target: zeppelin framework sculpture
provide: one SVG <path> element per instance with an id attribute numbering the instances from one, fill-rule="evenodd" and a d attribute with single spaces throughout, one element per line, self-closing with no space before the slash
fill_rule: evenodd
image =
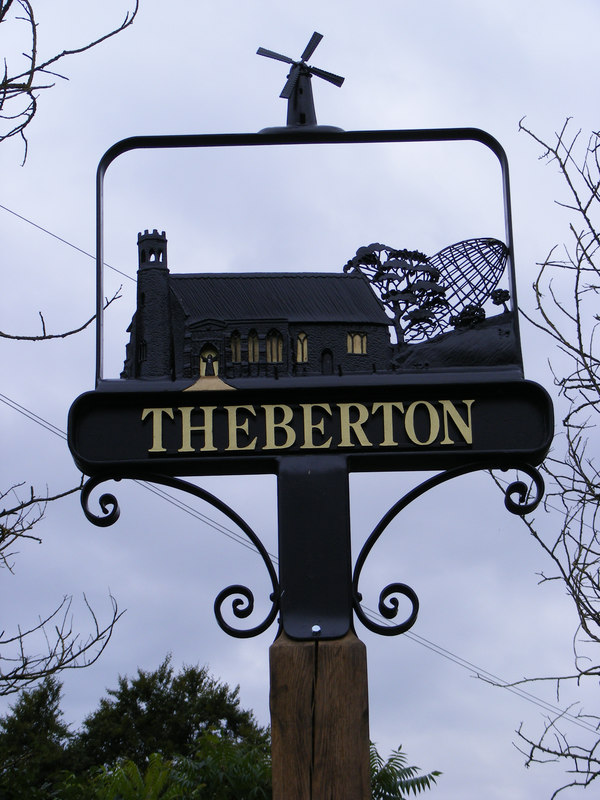
<path id="1" fill-rule="evenodd" d="M 346 131 L 317 124 L 310 82 L 313 74 L 339 86 L 344 79 L 306 64 L 322 36 L 314 33 L 299 62 L 260 47 L 257 53 L 292 65 L 281 97 L 288 100 L 288 126 L 244 134 L 133 137 L 118 142 L 104 154 L 97 172 L 97 305 L 96 388 L 75 400 L 69 413 L 68 440 L 76 465 L 89 477 L 82 490 L 82 506 L 89 521 L 107 527 L 119 517 L 118 501 L 111 493 L 100 494 L 100 512 L 91 510 L 90 492 L 109 479 L 140 478 L 190 493 L 216 507 L 238 525 L 261 555 L 272 586 L 268 616 L 253 623 L 254 597 L 248 586 L 226 586 L 214 601 L 215 616 L 223 631 L 241 638 L 260 634 L 277 622 L 277 638 L 271 649 L 271 704 L 273 748 L 273 796 L 278 800 L 369 797 L 366 653 L 354 630 L 354 617 L 372 631 L 388 636 L 406 632 L 417 619 L 418 599 L 411 587 L 399 580 L 381 589 L 378 609 L 385 622 L 377 622 L 363 610 L 359 579 L 367 557 L 392 520 L 409 504 L 430 489 L 457 476 L 483 469 L 520 470 L 530 481 L 514 480 L 506 489 L 505 504 L 511 513 L 526 514 L 539 504 L 545 487 L 537 468 L 549 450 L 553 429 L 552 405 L 545 389 L 524 379 L 518 326 L 508 166 L 502 146 L 488 134 L 476 129 Z M 123 153 L 136 149 L 299 146 L 472 140 L 490 149 L 500 161 L 504 191 L 506 240 L 483 238 L 452 244 L 432 255 L 402 248 L 403 242 L 364 244 L 337 273 L 176 274 L 169 270 L 166 233 L 153 230 L 138 234 L 138 299 L 120 379 L 106 379 L 103 374 L 103 181 L 108 166 Z M 182 476 L 269 473 L 277 474 L 279 562 L 277 570 L 258 536 L 232 508 Z M 438 470 L 386 512 L 353 561 L 350 545 L 349 472 Z M 409 614 L 399 620 L 400 597 L 408 602 Z"/>

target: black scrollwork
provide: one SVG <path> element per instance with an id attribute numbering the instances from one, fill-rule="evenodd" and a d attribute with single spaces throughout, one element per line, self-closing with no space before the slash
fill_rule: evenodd
<path id="1" fill-rule="evenodd" d="M 538 470 L 530 465 L 519 465 L 518 469 L 524 472 L 532 479 L 535 490 L 532 495 L 531 488 L 521 480 L 517 480 L 508 485 L 505 490 L 505 506 L 511 513 L 522 516 L 535 510 L 541 501 L 545 490 L 544 480 Z"/>
<path id="2" fill-rule="evenodd" d="M 215 616 L 219 625 L 226 633 L 237 638 L 247 638 L 258 635 L 268 629 L 274 620 L 278 610 L 278 603 L 274 602 L 274 596 L 269 597 L 273 603 L 270 613 L 264 621 L 259 625 L 249 629 L 237 629 L 227 623 L 221 611 L 222 607 L 227 600 L 236 597 L 232 601 L 232 612 L 238 619 L 244 619 L 250 616 L 254 609 L 254 596 L 251 590 L 244 586 L 237 584 L 228 587 L 220 592 L 215 600 L 214 607 Z"/>
<path id="3" fill-rule="evenodd" d="M 394 635 L 402 633 L 410 629 L 416 620 L 419 606 L 417 595 L 411 588 L 401 583 L 393 583 L 381 590 L 379 602 L 379 613 L 386 619 L 393 619 L 397 616 L 399 605 L 398 599 L 392 595 L 403 595 L 412 603 L 412 611 L 408 618 L 401 624 L 390 626 L 377 623 L 367 616 L 361 606 L 362 596 L 359 591 L 358 586 L 362 569 L 367 558 L 375 544 L 388 526 L 397 515 L 412 502 L 429 490 L 449 480 L 471 472 L 489 468 L 490 465 L 483 462 L 475 462 L 436 474 L 408 492 L 390 508 L 375 528 L 365 543 L 356 561 L 353 579 L 353 600 L 355 612 L 363 624 L 372 631 L 385 635 Z M 522 481 L 516 480 L 505 489 L 505 504 L 508 510 L 521 516 L 532 511 L 539 505 L 544 493 L 544 482 L 538 470 L 527 464 L 519 464 L 511 467 L 526 473 L 532 480 L 536 491 L 532 497 L 530 488 Z"/>
<path id="4" fill-rule="evenodd" d="M 450 479 L 482 468 L 481 464 L 477 463 L 460 467 L 437 474 L 426 480 L 406 494 L 392 506 L 380 521 L 366 541 L 357 559 L 354 571 L 353 582 L 353 599 L 355 612 L 363 624 L 371 630 L 383 635 L 396 635 L 405 632 L 410 629 L 417 619 L 419 604 L 418 598 L 414 590 L 402 583 L 393 583 L 383 589 L 380 594 L 379 605 L 379 613 L 387 619 L 394 619 L 398 612 L 399 604 L 397 597 L 392 598 L 386 606 L 386 602 L 391 595 L 400 594 L 408 598 L 412 605 L 412 612 L 403 623 L 393 626 L 383 625 L 375 622 L 367 616 L 360 605 L 362 597 L 358 589 L 361 571 L 368 556 L 381 535 L 396 516 L 411 503 L 430 489 Z"/>
<path id="5" fill-rule="evenodd" d="M 247 629 L 237 629 L 226 622 L 221 611 L 224 602 L 229 598 L 238 595 L 232 602 L 232 612 L 238 619 L 248 618 L 254 610 L 254 597 L 250 589 L 241 585 L 233 585 L 220 592 L 215 601 L 215 616 L 220 627 L 230 635 L 240 638 L 247 638 L 264 632 L 273 622 L 279 609 L 279 585 L 275 568 L 262 542 L 246 521 L 225 503 L 204 489 L 181 479 L 168 476 L 154 474 L 150 476 L 142 476 L 139 480 L 163 485 L 189 493 L 212 505 L 231 520 L 250 540 L 260 555 L 268 571 L 272 587 L 270 598 L 272 605 L 270 612 L 261 624 Z M 82 488 L 81 499 L 83 510 L 88 520 L 94 524 L 103 527 L 111 525 L 117 521 L 120 512 L 117 500 L 113 495 L 106 493 L 101 496 L 99 501 L 104 517 L 93 513 L 89 510 L 89 498 L 92 490 L 101 483 L 109 479 L 96 477 L 88 480 Z M 133 479 L 138 479 L 133 475 L 127 475 Z"/>
<path id="6" fill-rule="evenodd" d="M 354 605 L 356 615 L 369 630 L 387 636 L 397 635 L 408 631 L 415 623 L 418 615 L 419 605 L 418 597 L 412 588 L 402 583 L 392 583 L 385 587 L 380 594 L 378 606 L 379 613 L 386 619 L 392 620 L 398 615 L 399 601 L 395 595 L 402 595 L 410 601 L 412 607 L 411 612 L 403 622 L 395 625 L 386 625 L 377 623 L 366 615 L 359 602 L 362 598 L 359 594 Z"/>
<path id="7" fill-rule="evenodd" d="M 400 594 L 408 598 L 411 602 L 413 609 L 412 613 L 407 622 L 414 616 L 414 620 L 407 625 L 406 629 L 412 626 L 417 617 L 419 603 L 417 595 L 410 587 L 405 584 L 399 583 L 392 583 L 381 592 L 379 602 L 379 613 L 387 619 L 392 619 L 397 615 L 399 604 L 397 597 L 393 597 L 394 594 Z M 387 598 L 391 598 L 388 606 L 386 605 Z"/>
<path id="8" fill-rule="evenodd" d="M 99 527 L 107 527 L 115 523 L 118 519 L 120 515 L 120 509 L 117 500 L 114 495 L 107 493 L 102 494 L 99 499 L 99 504 L 103 515 L 94 514 L 90 509 L 89 505 L 90 495 L 94 488 L 108 479 L 95 477 L 90 479 L 82 486 L 81 493 L 81 503 L 83 511 L 88 521 Z"/>

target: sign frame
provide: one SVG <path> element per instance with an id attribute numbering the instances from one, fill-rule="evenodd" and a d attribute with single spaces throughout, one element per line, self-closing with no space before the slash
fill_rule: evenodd
<path id="1" fill-rule="evenodd" d="M 422 143 L 429 142 L 478 142 L 490 150 L 497 157 L 501 169 L 506 245 L 508 252 L 507 270 L 509 287 L 512 304 L 516 340 L 520 343 L 517 292 L 514 264 L 514 246 L 508 161 L 504 148 L 492 135 L 480 129 L 468 127 L 431 129 L 345 131 L 324 126 L 305 127 L 268 129 L 255 133 L 133 136 L 119 141 L 106 151 L 99 162 L 96 177 L 96 388 L 104 379 L 104 180 L 109 166 L 120 156 L 131 151 L 148 149 L 213 148 L 281 146 L 320 144 Z"/>

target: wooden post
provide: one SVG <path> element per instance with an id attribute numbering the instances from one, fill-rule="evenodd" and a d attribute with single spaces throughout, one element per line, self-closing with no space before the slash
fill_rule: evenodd
<path id="1" fill-rule="evenodd" d="M 272 737 L 273 800 L 370 800 L 368 701 L 366 647 L 352 631 L 338 640 L 294 641 L 282 632 L 270 648 L 270 667 L 271 679 L 270 698 Z"/>
<path id="2" fill-rule="evenodd" d="M 352 630 L 353 599 L 352 594 L 349 494 L 346 458 L 341 456 L 289 455 L 279 464 L 278 489 L 280 616 L 282 631 L 270 649 L 273 800 L 369 800 L 370 793 L 367 668 L 365 647 Z"/>

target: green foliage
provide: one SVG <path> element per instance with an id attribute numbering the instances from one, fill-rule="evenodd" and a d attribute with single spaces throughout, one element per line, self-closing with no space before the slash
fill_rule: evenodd
<path id="1" fill-rule="evenodd" d="M 181 789 L 174 784 L 171 778 L 172 765 L 158 753 L 150 755 L 148 765 L 143 776 L 135 763 L 129 759 L 110 768 L 104 766 L 91 781 L 91 786 L 95 800 L 181 800 L 198 796 L 193 794 L 184 794 Z"/>
<path id="2" fill-rule="evenodd" d="M 44 797 L 48 800 L 82 800 L 82 798 L 93 798 L 90 776 L 88 774 L 78 775 L 69 771 L 63 771 L 60 775 L 54 786 Z"/>
<path id="3" fill-rule="evenodd" d="M 35 688 L 22 692 L 8 714 L 0 719 L 0 797 L 4 800 L 46 800 L 52 788 L 59 779 L 61 770 L 66 767 L 66 746 L 71 735 L 63 721 L 60 709 L 61 685 L 54 677 L 48 676 Z"/>
<path id="4" fill-rule="evenodd" d="M 159 753 L 168 759 L 177 756 L 193 757 L 198 741 L 206 731 L 213 731 L 224 739 L 237 743 L 243 742 L 265 748 L 269 745 L 266 731 L 257 725 L 252 713 L 239 708 L 238 688 L 233 690 L 211 677 L 205 667 L 185 667 L 175 676 L 168 656 L 156 671 L 148 672 L 138 670 L 137 678 L 119 677 L 117 689 L 108 691 L 108 697 L 102 698 L 98 709 L 86 718 L 73 744 L 72 753 L 78 764 L 85 768 L 100 764 L 112 764 L 121 759 L 128 759 L 139 765 L 145 764 L 153 753 Z"/>
<path id="5" fill-rule="evenodd" d="M 85 796 L 100 800 L 271 800 L 271 776 L 269 756 L 264 749 L 231 740 L 208 731 L 199 738 L 197 751 L 193 757 L 177 756 L 169 761 L 159 754 L 151 754 L 145 773 L 131 760 L 123 760 L 110 767 L 104 767 L 94 773 Z M 59 793 L 60 800 L 70 800 Z"/>
<path id="6" fill-rule="evenodd" d="M 60 791 L 51 796 L 59 800 L 78 800 L 83 797 L 95 800 L 271 800 L 271 769 L 269 756 L 264 749 L 243 743 L 238 744 L 213 732 L 206 732 L 199 738 L 197 750 L 193 757 L 176 756 L 170 762 L 158 754 L 151 755 L 144 773 L 132 760 L 123 760 L 110 767 L 93 770 L 88 783 L 78 781 L 74 775 L 67 775 Z M 406 800 L 409 796 L 432 788 L 441 773 L 436 771 L 421 776 L 417 767 L 406 765 L 406 757 L 399 747 L 386 761 L 372 744 L 370 752 L 372 788 L 372 800 Z"/>
<path id="7" fill-rule="evenodd" d="M 73 735 L 63 721 L 60 709 L 61 683 L 49 676 L 34 689 L 22 692 L 9 714 L 0 720 L 0 800 L 270 800 L 272 794 L 269 732 L 257 725 L 252 714 L 239 707 L 238 692 L 212 678 L 205 668 L 185 667 L 175 676 L 168 657 L 153 673 L 139 670 L 136 679 L 119 678 L 118 689 L 110 690 L 95 712 L 88 716 L 81 731 Z M 433 786 L 440 772 L 420 775 L 417 767 L 408 766 L 400 747 L 385 761 L 371 744 L 372 800 L 403 800 Z"/>
<path id="8" fill-rule="evenodd" d="M 406 765 L 407 758 L 401 747 L 394 751 L 385 761 L 371 742 L 370 751 L 371 784 L 372 790 L 372 800 L 405 800 L 411 793 L 416 794 L 431 788 L 437 782 L 437 778 L 441 773 L 437 771 L 424 775 L 418 775 L 420 768 Z"/>
<path id="9" fill-rule="evenodd" d="M 193 758 L 177 759 L 174 764 L 173 779 L 178 786 L 189 791 L 194 786 L 203 786 L 203 791 L 197 796 L 218 800 L 271 800 L 271 769 L 269 753 L 264 748 L 246 744 L 237 744 L 230 739 L 220 736 L 212 732 L 206 732 L 198 742 L 198 748 Z M 184 794 L 186 800 L 194 798 L 193 794 Z"/>
<path id="10" fill-rule="evenodd" d="M 78 800 L 92 798 L 99 800 L 195 800 L 199 798 L 255 798 L 260 799 L 270 797 L 269 732 L 258 726 L 252 714 L 240 707 L 237 688 L 233 690 L 211 677 L 206 668 L 185 667 L 175 675 L 168 656 L 156 671 L 139 671 L 134 679 L 120 677 L 117 688 L 109 691 L 96 710 L 86 718 L 80 731 L 72 735 L 62 721 L 59 707 L 61 686 L 55 678 L 47 678 L 35 689 L 21 693 L 10 714 L 0 721 L 0 800 Z"/>

